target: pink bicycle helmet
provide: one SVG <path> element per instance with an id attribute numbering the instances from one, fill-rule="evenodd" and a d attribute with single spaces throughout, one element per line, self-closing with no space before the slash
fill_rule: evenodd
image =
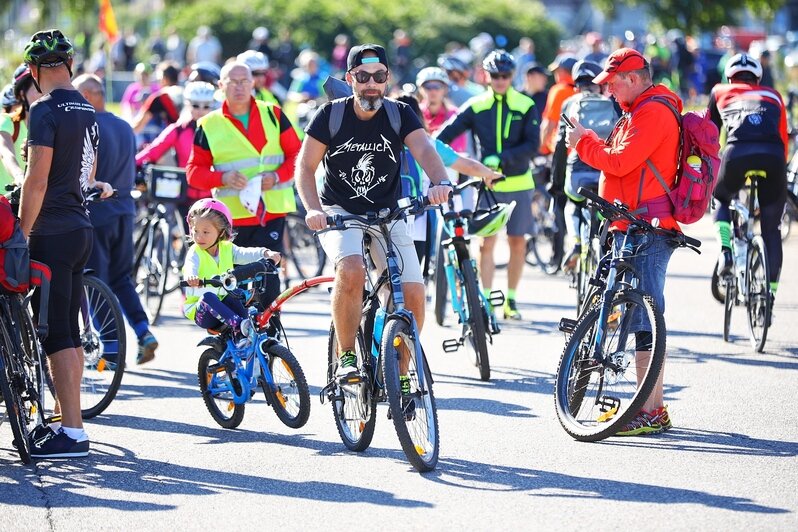
<path id="1" fill-rule="evenodd" d="M 206 210 L 213 210 L 222 214 L 225 218 L 228 224 L 228 236 L 232 235 L 233 219 L 230 210 L 225 204 L 218 200 L 211 198 L 205 198 L 199 200 L 192 205 L 185 220 L 190 227 L 190 219 L 196 212 Z"/>

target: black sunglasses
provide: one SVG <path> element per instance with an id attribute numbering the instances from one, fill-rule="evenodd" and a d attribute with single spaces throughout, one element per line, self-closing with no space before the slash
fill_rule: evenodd
<path id="1" fill-rule="evenodd" d="M 512 77 L 512 74 L 508 73 L 491 73 L 490 75 L 491 79 L 508 79 Z"/>
<path id="2" fill-rule="evenodd" d="M 366 83 L 372 78 L 376 84 L 382 84 L 386 82 L 388 78 L 388 70 L 379 70 L 373 73 L 370 73 L 366 71 L 359 71 L 351 74 L 358 83 Z"/>
<path id="3" fill-rule="evenodd" d="M 191 107 L 195 109 L 212 109 L 212 105 L 209 104 L 207 105 L 191 104 Z"/>

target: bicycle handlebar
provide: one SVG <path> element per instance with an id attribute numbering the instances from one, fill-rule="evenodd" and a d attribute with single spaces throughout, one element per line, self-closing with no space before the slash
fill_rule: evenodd
<path id="1" fill-rule="evenodd" d="M 262 273 L 267 274 L 272 273 L 276 273 L 276 265 L 272 260 L 264 258 L 252 263 L 237 266 L 228 270 L 223 276 L 199 280 L 199 287 L 210 286 L 227 289 L 227 291 L 231 291 L 236 288 L 239 279 L 251 279 Z M 182 280 L 179 284 L 180 287 L 189 287 L 188 281 Z"/>
<path id="2" fill-rule="evenodd" d="M 648 231 L 662 234 L 668 237 L 680 247 L 687 247 L 699 253 L 698 249 L 701 245 L 701 241 L 697 239 L 690 237 L 679 231 L 663 229 L 633 214 L 626 205 L 617 200 L 613 203 L 611 203 L 600 196 L 589 188 L 581 187 L 576 192 L 583 196 L 602 213 L 601 214 L 610 220 L 627 220 L 630 224 Z"/>
<path id="3" fill-rule="evenodd" d="M 352 214 L 344 215 L 337 214 L 332 216 L 326 216 L 326 222 L 329 228 L 316 232 L 345 229 L 344 222 L 349 221 L 356 221 L 366 225 L 375 225 L 392 221 L 398 219 L 404 214 L 417 214 L 427 209 L 430 205 L 428 197 L 409 197 L 405 198 L 400 198 L 396 209 L 383 209 L 378 212 L 368 212 L 363 215 Z"/>

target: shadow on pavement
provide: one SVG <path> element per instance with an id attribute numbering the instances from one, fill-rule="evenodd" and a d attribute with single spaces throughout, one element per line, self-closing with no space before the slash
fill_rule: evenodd
<path id="1" fill-rule="evenodd" d="M 490 381 L 483 381 L 476 377 L 438 373 L 433 370 L 433 375 L 435 382 L 488 389 L 494 388 L 505 391 L 536 393 L 547 395 L 553 394 L 555 377 L 553 373 L 540 372 L 502 366 L 492 366 L 492 377 Z M 435 398 L 440 402 L 441 398 Z"/>
<path id="2" fill-rule="evenodd" d="M 426 479 L 449 486 L 484 491 L 529 491 L 529 495 L 535 497 L 560 497 L 594 499 L 599 498 L 609 501 L 626 501 L 640 503 L 695 504 L 743 512 L 768 513 L 788 513 L 787 509 L 770 507 L 754 503 L 751 499 L 711 494 L 702 491 L 604 479 L 575 476 L 546 471 L 480 463 L 466 460 L 442 458 L 435 471 L 425 475 Z"/>
<path id="3" fill-rule="evenodd" d="M 700 363 L 704 363 L 712 361 L 718 361 L 732 364 L 790 370 L 798 370 L 798 361 L 795 357 L 798 352 L 798 348 L 793 347 L 784 349 L 778 353 L 767 353 L 758 354 L 747 353 L 739 355 L 698 352 L 692 350 L 681 348 L 669 350 L 668 357 L 674 360 L 679 360 Z"/>
<path id="4" fill-rule="evenodd" d="M 520 405 L 493 400 L 476 398 L 473 397 L 443 398 L 436 397 L 437 410 L 455 410 L 510 417 L 529 418 L 539 417 L 529 412 L 530 408 Z"/>
<path id="5" fill-rule="evenodd" d="M 99 507 L 117 510 L 136 511 L 172 510 L 178 506 L 160 498 L 163 502 L 137 501 L 135 494 L 178 495 L 216 495 L 220 493 L 260 494 L 327 502 L 360 504 L 365 501 L 377 505 L 410 508 L 429 508 L 434 505 L 426 501 L 400 498 L 392 492 L 354 486 L 350 483 L 339 483 L 309 480 L 291 481 L 268 477 L 260 472 L 249 474 L 219 471 L 208 468 L 192 467 L 138 457 L 135 453 L 123 447 L 94 442 L 90 458 L 65 462 L 39 462 L 36 474 L 26 475 L 23 482 L 30 482 L 43 496 L 45 506 L 70 507 Z M 115 496 L 93 497 L 87 494 L 88 488 L 99 488 Z M 8 502 L 8 505 L 41 505 L 42 501 L 17 500 Z"/>

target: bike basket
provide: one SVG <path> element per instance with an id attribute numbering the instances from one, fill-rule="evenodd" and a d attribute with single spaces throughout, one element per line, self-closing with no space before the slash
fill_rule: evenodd
<path id="1" fill-rule="evenodd" d="M 186 174 L 185 169 L 173 167 L 161 166 L 150 166 L 147 170 L 147 182 L 148 190 L 152 198 L 159 201 L 178 202 L 182 202 L 186 200 L 187 187 Z"/>

